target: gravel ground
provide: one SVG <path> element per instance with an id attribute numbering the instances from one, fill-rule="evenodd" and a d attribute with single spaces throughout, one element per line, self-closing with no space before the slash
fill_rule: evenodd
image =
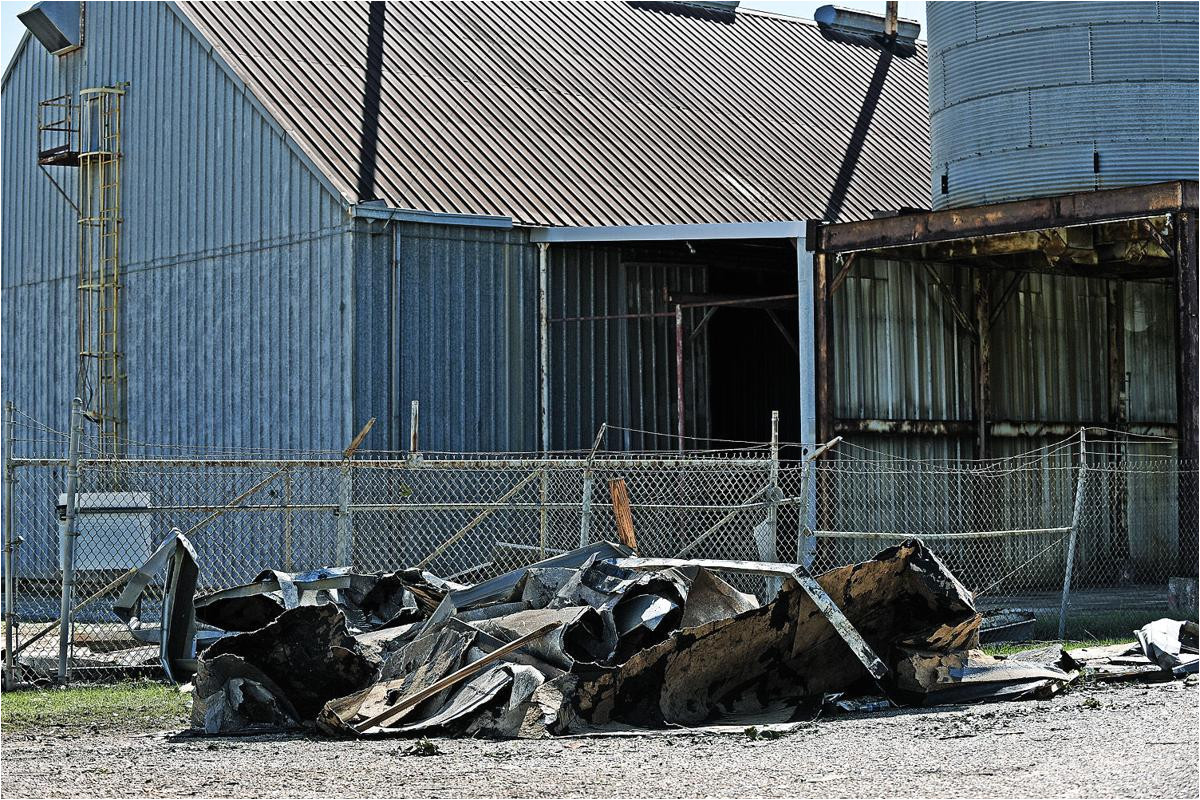
<path id="1" fill-rule="evenodd" d="M 752 739 L 744 734 L 574 738 L 544 741 L 436 740 L 437 755 L 408 754 L 412 740 L 335 741 L 301 736 L 209 739 L 171 732 L 135 733 L 97 729 L 87 735 L 31 729 L 4 735 L 2 796 L 210 796 L 214 797 L 459 796 L 476 797 L 815 796 L 1075 797 L 1084 796 L 1200 797 L 1197 755 L 1200 744 L 1200 692 L 1194 684 L 1172 683 L 1078 687 L 1056 699 L 824 718 L 776 740 Z"/>

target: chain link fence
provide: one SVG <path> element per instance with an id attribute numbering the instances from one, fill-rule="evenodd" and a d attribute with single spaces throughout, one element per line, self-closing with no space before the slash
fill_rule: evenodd
<path id="1" fill-rule="evenodd" d="M 980 608 L 1020 608 L 1036 613 L 1038 639 L 1057 635 L 1064 579 L 1072 580 L 1065 632 L 1072 639 L 1119 634 L 1166 614 L 1167 579 L 1181 574 L 1188 539 L 1198 536 L 1193 504 L 1178 504 L 1181 474 L 1195 487 L 1196 465 L 1179 464 L 1168 441 L 1074 438 L 1021 456 L 985 462 L 898 459 L 844 442 L 817 461 L 779 459 L 768 444 L 721 452 L 556 454 L 549 456 L 492 454 L 360 454 L 349 460 L 332 453 L 188 453 L 130 442 L 121 461 L 99 460 L 85 447 L 79 457 L 69 667 L 74 680 L 157 671 L 157 649 L 135 641 L 110 610 L 124 574 L 145 560 L 173 527 L 185 532 L 197 550 L 200 594 L 250 582 L 265 568 L 293 572 L 343 564 L 363 573 L 419 566 L 441 577 L 467 583 L 505 572 L 589 542 L 617 538 L 609 481 L 626 481 L 640 553 L 647 556 L 793 561 L 810 565 L 814 573 L 864 559 L 909 537 L 923 538 L 975 594 Z M 62 593 L 68 468 L 66 434 L 20 418 L 10 426 L 5 475 L 5 587 L 6 653 L 16 652 L 27 677 L 54 675 L 59 663 L 57 623 Z M 739 588 L 766 596 L 764 579 L 741 575 Z M 140 617 L 156 619 L 158 594 L 144 599 Z"/>

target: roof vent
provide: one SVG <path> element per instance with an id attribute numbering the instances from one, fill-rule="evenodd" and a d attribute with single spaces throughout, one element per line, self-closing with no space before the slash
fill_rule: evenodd
<path id="1" fill-rule="evenodd" d="M 921 29 L 917 22 L 905 19 L 897 19 L 894 41 L 887 34 L 887 18 L 882 15 L 825 4 L 816 10 L 814 18 L 823 34 L 831 40 L 881 49 L 890 49 L 897 55 L 912 55 L 915 51 L 915 43 Z"/>
<path id="2" fill-rule="evenodd" d="M 736 0 L 732 1 L 710 0 L 684 0 L 668 2 L 631 2 L 633 6 L 689 16 L 726 21 L 733 21 L 739 2 Z"/>
<path id="3" fill-rule="evenodd" d="M 63 55 L 80 48 L 83 42 L 83 2 L 39 2 L 27 10 L 18 14 L 18 18 L 50 53 L 56 55 Z"/>

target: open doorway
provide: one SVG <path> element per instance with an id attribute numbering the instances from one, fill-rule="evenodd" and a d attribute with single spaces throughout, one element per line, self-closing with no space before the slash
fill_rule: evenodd
<path id="1" fill-rule="evenodd" d="M 710 435 L 716 440 L 764 441 L 769 439 L 771 411 L 780 411 L 780 438 L 785 441 L 801 441 L 798 339 L 797 288 L 794 251 L 788 242 L 723 244 L 721 252 L 709 254 L 709 289 L 712 302 L 730 304 L 707 307 L 708 391 L 710 414 Z"/>

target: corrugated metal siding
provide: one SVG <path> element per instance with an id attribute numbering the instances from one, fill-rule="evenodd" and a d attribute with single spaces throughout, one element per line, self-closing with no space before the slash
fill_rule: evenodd
<path id="1" fill-rule="evenodd" d="M 420 400 L 420 447 L 426 451 L 534 451 L 537 447 L 537 301 L 538 281 L 536 252 L 525 231 L 409 224 L 399 227 L 396 316 L 398 385 L 397 393 L 399 444 L 407 449 L 409 432 L 408 417 L 411 400 Z M 381 381 L 388 371 L 380 367 L 372 372 Z"/>
<path id="2" fill-rule="evenodd" d="M 971 420 L 975 417 L 973 394 L 975 347 L 973 337 L 956 322 L 949 306 L 919 264 L 860 259 L 834 297 L 833 326 L 835 417 L 857 419 Z M 1103 280 L 1029 273 L 991 327 L 991 413 L 992 419 L 1092 423 L 1108 420 L 1107 289 Z M 1175 419 L 1174 295 L 1168 283 L 1126 282 L 1124 297 L 1125 356 L 1129 390 L 1127 411 L 1130 422 L 1167 422 Z M 972 316 L 971 273 L 967 270 L 935 266 L 965 311 Z M 919 457 L 927 444 L 914 437 L 911 457 Z M 1012 453 L 1045 443 L 1020 439 Z M 993 298 L 1011 276 L 994 277 Z"/>
<path id="3" fill-rule="evenodd" d="M 707 288 L 707 267 L 686 263 L 655 250 L 609 246 L 563 247 L 551 247 L 550 312 L 551 321 L 551 446 L 555 449 L 590 449 L 601 423 L 669 435 L 677 432 L 675 316 L 579 321 L 575 317 L 658 314 L 673 311 L 665 297 L 672 292 L 703 293 Z M 684 309 L 684 328 L 689 337 L 684 346 L 685 436 L 709 436 L 707 333 L 689 339 L 704 309 Z M 678 440 L 630 431 L 613 432 L 607 439 L 607 446 L 632 450 L 674 450 Z"/>
<path id="4" fill-rule="evenodd" d="M 1195 3 L 1061 2 L 986 3 L 930 2 L 928 15 L 931 134 L 931 194 L 934 208 L 959 207 L 1178 179 L 1194 179 L 1198 170 L 1197 46 L 1200 11 Z M 948 175 L 948 194 L 941 194 L 941 175 Z M 1099 170 L 1095 168 L 1094 153 L 1099 153 Z"/>
<path id="5" fill-rule="evenodd" d="M 1131 422 L 1154 422 L 1173 421 L 1177 419 L 1176 368 L 1176 293 L 1173 284 L 1129 282 L 1124 285 L 1124 321 L 1126 370 L 1128 374 L 1128 415 Z"/>
<path id="6" fill-rule="evenodd" d="M 995 419 L 1062 421 L 1104 421 L 1108 415 L 1107 382 L 1106 290 L 1104 281 L 1029 273 L 992 327 L 992 360 L 991 403 Z"/>
<path id="7" fill-rule="evenodd" d="M 368 190 L 398 207 L 511 216 L 518 222 L 560 225 L 687 223 L 821 218 L 880 54 L 873 49 L 828 42 L 812 22 L 740 11 L 732 23 L 614 2 L 416 3 L 373 4 L 383 26 L 375 187 Z M 371 12 L 367 3 L 224 3 L 180 4 L 246 78 L 258 97 L 284 121 L 348 198 L 356 199 L 364 153 L 372 144 L 363 133 Z M 916 57 L 893 60 L 841 218 L 868 218 L 872 209 L 925 205 L 927 175 L 924 49 Z"/>
<path id="8" fill-rule="evenodd" d="M 841 289 L 834 295 L 833 330 L 835 417 L 852 418 L 951 420 L 972 419 L 973 343 L 956 322 L 947 304 L 919 264 L 863 259 L 856 262 Z M 934 266 L 948 283 L 966 280 L 964 271 Z M 958 287 L 960 304 L 969 296 L 969 283 Z"/>
<path id="9" fill-rule="evenodd" d="M 4 397 L 32 416 L 65 428 L 75 371 L 75 215 L 36 164 L 36 102 L 84 86 L 130 82 L 124 108 L 123 233 L 125 346 L 129 379 L 129 434 L 137 440 L 206 447 L 336 448 L 345 446 L 349 424 L 350 364 L 344 353 L 348 323 L 350 239 L 347 216 L 339 199 L 331 195 L 177 16 L 163 4 L 90 3 L 86 47 L 61 59 L 48 55 L 34 40 L 20 55 L 3 89 L 3 273 Z M 72 186 L 77 174 L 70 168 L 50 167 L 58 179 Z"/>

